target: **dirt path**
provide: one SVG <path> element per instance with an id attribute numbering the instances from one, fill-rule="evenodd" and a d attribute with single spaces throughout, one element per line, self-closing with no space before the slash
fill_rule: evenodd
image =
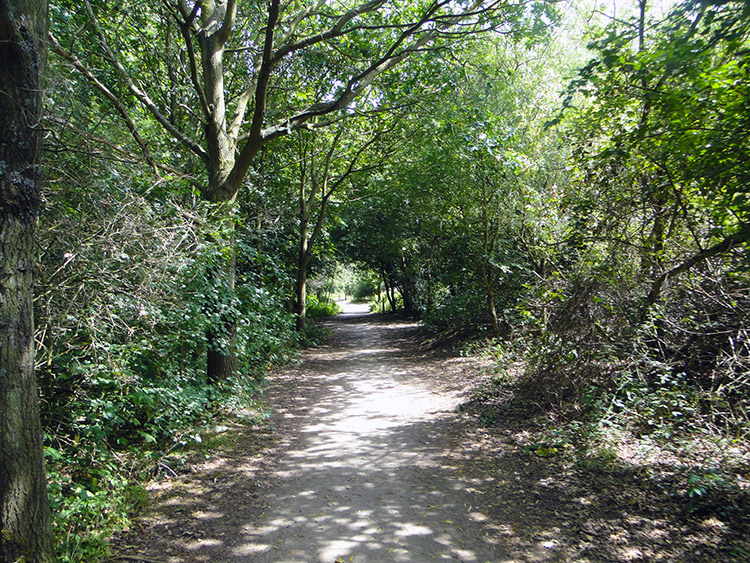
<path id="1" fill-rule="evenodd" d="M 256 561 L 260 563 L 352 563 L 457 561 L 482 563 L 715 562 L 748 560 L 747 523 L 725 519 L 690 511 L 675 475 L 679 467 L 670 459 L 649 463 L 614 464 L 611 457 L 578 460 L 568 453 L 551 457 L 534 455 L 527 450 L 539 430 L 526 412 L 498 415 L 494 425 L 483 426 L 470 401 L 463 415 L 456 414 L 456 405 L 469 399 L 489 381 L 480 358 L 456 358 L 428 348 L 416 325 L 366 315 L 351 309 L 330 323 L 335 332 L 326 346 L 305 352 L 302 364 L 272 377 L 264 395 L 274 414 L 270 425 L 229 429 L 208 451 L 209 459 L 151 487 L 152 507 L 115 545 L 116 559 L 157 563 Z"/>
<path id="2" fill-rule="evenodd" d="M 487 519 L 477 506 L 469 484 L 460 478 L 445 456 L 451 445 L 447 443 L 444 425 L 453 415 L 459 399 L 455 393 L 435 391 L 423 377 L 406 337 L 412 327 L 407 324 L 366 322 L 352 310 L 335 323 L 337 333 L 332 346 L 309 354 L 303 372 L 294 374 L 296 386 L 282 385 L 285 390 L 293 389 L 298 398 L 280 413 L 291 440 L 275 471 L 276 481 L 265 497 L 269 507 L 258 525 L 245 527 L 227 560 L 251 557 L 253 561 L 282 563 L 351 561 L 355 562 L 448 560 L 474 562 L 498 561 L 503 559 L 484 524 Z"/>

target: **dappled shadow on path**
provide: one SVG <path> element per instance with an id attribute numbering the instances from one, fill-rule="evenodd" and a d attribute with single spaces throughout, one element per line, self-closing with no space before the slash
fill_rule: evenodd
<path id="1" fill-rule="evenodd" d="M 455 469 L 446 463 L 440 438 L 445 432 L 443 414 L 454 405 L 427 394 L 418 386 L 404 382 L 393 384 L 400 370 L 392 366 L 385 377 L 378 356 L 372 358 L 346 361 L 346 370 L 311 384 L 325 385 L 326 395 L 309 407 L 299 428 L 301 438 L 287 451 L 288 461 L 277 474 L 283 483 L 267 497 L 271 505 L 265 525 L 256 530 L 248 530 L 247 542 L 238 549 L 239 554 L 261 553 L 260 561 L 333 561 L 339 556 L 356 561 L 406 561 L 440 559 L 488 561 L 486 532 L 478 524 L 485 519 L 473 506 L 465 484 L 455 477 Z"/>
<path id="2" fill-rule="evenodd" d="M 193 513 L 193 524 L 184 529 L 183 551 L 175 561 L 333 562 L 339 559 L 355 562 L 448 560 L 484 563 L 506 561 L 498 546 L 495 531 L 477 506 L 468 483 L 448 461 L 450 426 L 459 397 L 450 393 L 435 393 L 415 371 L 423 352 L 414 345 L 415 324 L 355 315 L 334 320 L 335 335 L 331 344 L 308 352 L 303 366 L 276 376 L 268 392 L 279 440 L 262 473 L 265 483 L 243 477 L 241 463 L 231 468 L 232 460 L 217 469 L 217 485 L 212 492 L 194 490 L 196 495 L 213 495 L 213 500 L 182 494 L 172 497 L 171 512 Z"/>
<path id="3" fill-rule="evenodd" d="M 301 370 L 281 376 L 279 382 L 288 395 L 276 415 L 280 425 L 294 432 L 275 473 L 275 482 L 264 497 L 268 507 L 258 525 L 244 526 L 224 559 L 284 562 L 321 561 L 429 561 L 434 560 L 503 561 L 490 530 L 484 527 L 487 519 L 475 506 L 467 484 L 456 476 L 455 468 L 446 462 L 446 427 L 457 402 L 456 396 L 436 394 L 412 373 L 414 356 L 420 356 L 411 337 L 417 326 L 356 316 L 334 321 L 337 332 L 334 345 L 311 353 Z"/>

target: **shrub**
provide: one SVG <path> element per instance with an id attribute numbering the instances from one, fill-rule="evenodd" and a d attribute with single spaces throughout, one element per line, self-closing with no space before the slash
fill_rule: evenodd
<path id="1" fill-rule="evenodd" d="M 307 314 L 308 317 L 314 319 L 324 317 L 338 315 L 341 311 L 341 309 L 336 302 L 332 301 L 320 300 L 316 295 L 308 295 L 306 300 Z"/>
<path id="2" fill-rule="evenodd" d="M 241 230 L 230 224 L 216 224 L 205 204 L 182 205 L 177 198 L 154 203 L 132 191 L 131 186 L 107 185 L 87 193 L 51 183 L 53 190 L 39 230 L 41 255 L 36 304 L 39 349 L 37 371 L 40 387 L 51 502 L 60 561 L 94 561 L 105 555 L 107 539 L 127 522 L 128 516 L 144 500 L 139 484 L 166 469 L 165 452 L 184 446 L 185 438 L 219 414 L 245 407 L 268 367 L 288 360 L 297 342 L 293 315 L 285 311 L 282 298 L 286 277 L 281 266 L 252 249 Z M 218 310 L 237 319 L 237 348 L 240 372 L 236 379 L 214 386 L 205 380 L 206 334 Z M 225 262 L 228 237 L 240 241 L 236 290 L 231 292 L 214 273 Z M 267 280 L 281 280 L 277 286 Z"/>
<path id="3" fill-rule="evenodd" d="M 352 299 L 356 302 L 364 302 L 376 296 L 379 292 L 378 282 L 371 279 L 363 279 L 361 278 L 356 281 L 352 290 Z"/>

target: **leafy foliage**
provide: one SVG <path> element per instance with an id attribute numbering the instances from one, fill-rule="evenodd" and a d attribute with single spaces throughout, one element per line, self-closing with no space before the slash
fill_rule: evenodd
<path id="1" fill-rule="evenodd" d="M 312 319 L 323 317 L 333 316 L 341 312 L 341 308 L 334 301 L 321 301 L 316 295 L 309 295 L 307 299 L 308 314 Z"/>
<path id="2" fill-rule="evenodd" d="M 547 144 L 552 141 L 527 113 L 527 107 L 542 101 L 535 89 L 535 68 L 522 59 L 529 55 L 526 48 L 513 43 L 474 43 L 465 55 L 467 62 L 460 72 L 448 64 L 438 79 L 449 85 L 450 99 L 436 96 L 425 118 L 401 123 L 402 136 L 410 141 L 401 148 L 403 156 L 374 178 L 373 195 L 346 210 L 338 241 L 346 256 L 379 273 L 393 309 L 398 292 L 407 313 L 416 314 L 437 327 L 489 326 L 497 333 L 508 324 L 513 306 L 524 284 L 533 271 L 544 268 L 541 246 L 549 226 L 537 219 L 554 211 L 547 203 L 547 189 L 563 179 L 551 172 L 556 156 Z"/>

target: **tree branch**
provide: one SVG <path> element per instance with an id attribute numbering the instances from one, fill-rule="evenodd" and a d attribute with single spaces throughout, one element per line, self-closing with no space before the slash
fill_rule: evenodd
<path id="1" fill-rule="evenodd" d="M 201 158 L 204 162 L 208 163 L 208 156 L 206 152 L 203 148 L 174 126 L 167 117 L 163 115 L 156 105 L 145 92 L 138 87 L 132 79 L 129 74 L 116 55 L 108 45 L 106 38 L 88 0 L 84 0 L 87 11 L 98 37 L 102 48 L 105 54 L 120 75 L 127 84 L 128 88 L 135 97 L 156 119 L 165 130 L 173 137 Z"/>
<path id="2" fill-rule="evenodd" d="M 315 104 L 288 119 L 285 123 L 270 127 L 263 131 L 263 138 L 268 140 L 285 134 L 298 128 L 313 117 L 326 115 L 344 109 L 358 96 L 366 89 L 381 75 L 396 66 L 412 54 L 434 39 L 436 32 L 432 31 L 425 34 L 415 41 L 414 44 L 385 60 L 381 59 L 372 65 L 366 70 L 349 80 L 346 87 L 336 100 Z"/>
<path id="3" fill-rule="evenodd" d="M 442 15 L 439 22 L 435 16 L 441 8 L 452 5 L 452 0 L 444 0 L 433 2 L 427 11 L 414 23 L 398 27 L 404 30 L 383 56 L 357 75 L 349 79 L 344 89 L 335 100 L 315 104 L 280 123 L 263 129 L 262 124 L 265 114 L 265 93 L 268 77 L 260 74 L 269 71 L 284 57 L 295 51 L 350 32 L 346 25 L 358 16 L 379 9 L 386 0 L 371 0 L 353 8 L 343 15 L 326 31 L 280 47 L 269 56 L 267 51 L 269 46 L 268 37 L 273 31 L 269 20 L 264 47 L 264 59 L 258 79 L 252 129 L 248 135 L 243 136 L 244 142 L 227 183 L 229 190 L 237 192 L 252 159 L 260 148 L 272 140 L 302 127 L 312 118 L 331 114 L 347 108 L 351 102 L 371 85 L 379 76 L 395 67 L 410 55 L 423 49 L 443 32 L 466 18 L 493 11 L 500 5 L 499 1 L 492 2 L 489 7 L 478 9 L 484 0 L 474 0 L 463 13 Z M 232 126 L 238 126 L 239 113 Z M 244 99 L 244 93 L 242 103 L 247 103 L 250 98 Z M 411 45 L 404 44 L 411 40 Z M 277 4 L 276 0 L 271 5 Z"/>
<path id="4" fill-rule="evenodd" d="M 286 43 L 296 32 L 301 22 L 308 17 L 318 11 L 321 7 L 325 5 L 326 0 L 317 0 L 316 4 L 312 4 L 307 8 L 299 11 L 290 24 L 288 28 L 279 38 L 279 43 L 282 44 Z"/>
<path id="5" fill-rule="evenodd" d="M 306 9 L 302 10 L 297 14 L 287 30 L 280 35 L 279 42 L 283 45 L 274 52 L 269 62 L 269 69 L 275 67 L 284 57 L 292 52 L 336 36 L 332 31 L 339 24 L 343 27 L 347 22 L 358 15 L 379 7 L 385 0 L 373 1 L 351 10 L 339 19 L 335 25 L 326 32 L 309 37 L 297 43 L 284 45 L 296 32 L 301 22 L 315 12 L 325 4 L 325 0 L 320 0 Z M 258 75 L 256 74 L 246 89 L 240 94 L 230 128 L 230 133 L 237 139 L 249 102 L 258 90 Z M 262 64 L 262 55 L 256 58 L 254 67 L 259 68 Z M 361 8 L 370 5 L 375 6 L 367 10 Z M 251 135 L 244 135 L 245 140 Z M 347 29 L 346 33 L 352 31 Z"/>
<path id="6" fill-rule="evenodd" d="M 416 37 L 428 22 L 434 21 L 437 10 L 447 4 L 447 1 L 441 3 L 435 2 L 418 21 L 410 25 L 389 48 L 386 54 L 372 64 L 358 75 L 351 78 L 338 98 L 330 102 L 314 104 L 281 124 L 267 128 L 262 134 L 269 139 L 284 135 L 300 126 L 312 117 L 326 115 L 344 109 L 354 99 L 370 86 L 376 78 L 396 66 L 410 55 L 421 50 L 438 36 L 446 29 L 458 23 L 463 19 L 493 10 L 499 4 L 495 1 L 490 7 L 477 11 L 483 0 L 474 0 L 473 4 L 463 13 L 444 17 L 440 23 L 420 36 Z M 410 38 L 415 38 L 414 42 L 400 51 L 397 50 Z M 372 2 L 361 6 L 376 5 L 380 2 Z"/>
<path id="7" fill-rule="evenodd" d="M 273 64 L 277 63 L 290 53 L 345 34 L 351 32 L 351 29 L 345 30 L 345 26 L 355 18 L 363 14 L 374 11 L 382 6 L 386 0 L 372 0 L 353 8 L 338 18 L 338 20 L 326 31 L 310 36 L 304 38 L 294 43 L 288 43 L 279 47 L 273 55 Z"/>
<path id="8" fill-rule="evenodd" d="M 46 116 L 47 119 L 69 130 L 77 136 L 105 146 L 109 149 L 118 153 L 133 162 L 139 162 L 140 160 L 137 154 L 126 148 L 104 138 L 93 135 L 88 132 L 73 126 L 66 120 L 52 116 Z M 156 161 L 148 161 L 155 168 L 176 176 L 188 182 L 192 185 L 199 188 L 203 189 L 203 184 L 191 176 L 166 164 Z"/>
<path id="9" fill-rule="evenodd" d="M 229 37 L 234 26 L 237 10 L 237 0 L 228 0 L 223 22 L 217 36 L 219 42 L 222 47 L 225 45 Z"/>
<path id="10" fill-rule="evenodd" d="M 273 65 L 272 55 L 273 56 L 274 29 L 277 23 L 279 15 L 279 0 L 272 0 L 270 5 L 261 64 L 258 74 L 255 97 L 255 106 L 253 112 L 253 117 L 250 130 L 250 134 L 251 144 L 255 139 L 259 139 L 265 115 L 266 107 L 268 85 Z"/>
<path id="11" fill-rule="evenodd" d="M 170 10 L 175 20 L 181 31 L 181 34 L 185 43 L 188 55 L 191 79 L 194 88 L 199 98 L 204 116 L 207 120 L 210 119 L 210 112 L 209 107 L 204 90 L 199 80 L 198 65 L 194 47 L 192 41 L 190 30 L 197 14 L 200 3 L 197 1 L 191 13 L 187 11 L 187 6 L 181 0 L 180 7 L 184 20 L 179 19 L 175 13 Z"/>
<path id="12" fill-rule="evenodd" d="M 148 163 L 156 170 L 156 163 L 151 154 L 145 141 L 139 133 L 132 119 L 126 109 L 117 97 L 83 65 L 77 57 L 65 51 L 51 32 L 48 32 L 48 37 L 52 46 L 53 51 L 66 60 L 95 86 L 113 105 L 125 122 L 126 126 L 134 139 L 142 151 Z"/>
<path id="13" fill-rule="evenodd" d="M 651 290 L 646 298 L 641 314 L 641 318 L 643 319 L 652 305 L 655 303 L 665 282 L 688 270 L 694 266 L 712 257 L 725 252 L 738 245 L 745 243 L 750 242 L 750 225 L 744 225 L 736 232 L 727 236 L 721 241 L 706 249 L 692 256 L 684 262 L 659 276 L 652 284 Z"/>

